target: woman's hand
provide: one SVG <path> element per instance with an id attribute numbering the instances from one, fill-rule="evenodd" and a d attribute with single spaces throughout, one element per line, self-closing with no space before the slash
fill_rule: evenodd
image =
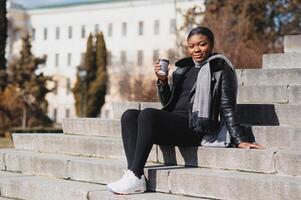
<path id="1" fill-rule="evenodd" d="M 259 144 L 255 143 L 243 142 L 239 144 L 238 147 L 239 148 L 243 148 L 248 149 L 252 148 L 257 149 L 264 149 L 264 147 Z"/>
<path id="2" fill-rule="evenodd" d="M 169 67 L 168 70 L 168 71 L 166 75 L 163 75 L 165 76 L 159 74 L 158 72 L 159 72 L 161 68 L 159 62 L 159 60 L 156 61 L 158 62 L 156 62 L 154 67 L 154 71 L 157 77 L 160 81 L 161 83 L 166 84 L 168 83 L 168 73 L 170 69 Z"/>

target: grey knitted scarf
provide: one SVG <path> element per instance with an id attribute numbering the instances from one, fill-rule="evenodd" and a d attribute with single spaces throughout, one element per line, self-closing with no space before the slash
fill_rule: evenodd
<path id="1" fill-rule="evenodd" d="M 198 74 L 197 79 L 195 86 L 195 94 L 193 99 L 193 103 L 192 112 L 198 112 L 198 117 L 205 118 L 209 118 L 210 114 L 211 98 L 211 93 L 210 95 L 211 89 L 211 76 L 210 65 L 209 61 L 220 58 L 221 59 L 223 59 L 234 71 L 234 68 L 231 62 L 224 55 L 218 54 L 210 57 L 202 63 L 199 63 L 195 62 L 196 66 L 197 67 L 201 67 L 201 68 Z"/>
<path id="2" fill-rule="evenodd" d="M 201 67 L 201 68 L 198 74 L 196 83 L 194 87 L 196 91 L 193 99 L 192 97 L 193 103 L 193 112 L 198 112 L 197 115 L 199 117 L 208 119 L 210 115 L 211 97 L 211 76 L 210 65 L 209 61 L 219 58 L 222 59 L 234 70 L 232 63 L 224 56 L 219 54 L 210 57 L 202 63 L 195 63 L 197 67 Z M 215 134 L 210 133 L 203 136 L 200 145 L 206 147 L 227 147 L 230 143 L 230 134 L 223 120 L 219 123 L 219 127 Z"/>

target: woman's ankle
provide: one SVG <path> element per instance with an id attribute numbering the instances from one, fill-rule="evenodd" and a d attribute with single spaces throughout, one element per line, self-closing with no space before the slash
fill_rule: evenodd
<path id="1" fill-rule="evenodd" d="M 141 179 L 142 175 L 144 175 L 144 173 L 140 171 L 136 170 L 129 169 L 133 172 L 133 174 L 139 179 Z"/>

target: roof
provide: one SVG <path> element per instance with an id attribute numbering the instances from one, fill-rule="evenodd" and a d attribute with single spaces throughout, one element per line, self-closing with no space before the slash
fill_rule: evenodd
<path id="1" fill-rule="evenodd" d="M 22 5 L 11 1 L 7 1 L 7 9 L 14 9 L 21 10 L 25 10 L 24 6 L 22 6 Z"/>
<path id="2" fill-rule="evenodd" d="M 138 1 L 136 0 L 87 0 L 89 1 L 76 2 L 72 3 L 68 3 L 52 4 L 40 6 L 35 7 L 31 8 L 28 8 L 28 10 L 44 9 L 61 8 L 70 7 L 86 5 L 98 4 L 109 3 L 125 2 L 132 1 Z"/>

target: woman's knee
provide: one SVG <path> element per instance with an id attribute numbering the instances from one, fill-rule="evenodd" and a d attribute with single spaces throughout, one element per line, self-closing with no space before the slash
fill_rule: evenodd
<path id="1" fill-rule="evenodd" d="M 156 122 L 154 121 L 156 121 L 158 117 L 158 112 L 159 114 L 160 110 L 152 108 L 147 108 L 143 110 L 142 110 L 140 114 L 139 113 L 138 122 L 141 123 L 150 123 L 152 124 Z"/>
<path id="2" fill-rule="evenodd" d="M 128 122 L 132 120 L 137 120 L 138 116 L 140 112 L 139 110 L 133 109 L 129 109 L 127 110 L 122 114 L 121 119 L 121 123 Z"/>

